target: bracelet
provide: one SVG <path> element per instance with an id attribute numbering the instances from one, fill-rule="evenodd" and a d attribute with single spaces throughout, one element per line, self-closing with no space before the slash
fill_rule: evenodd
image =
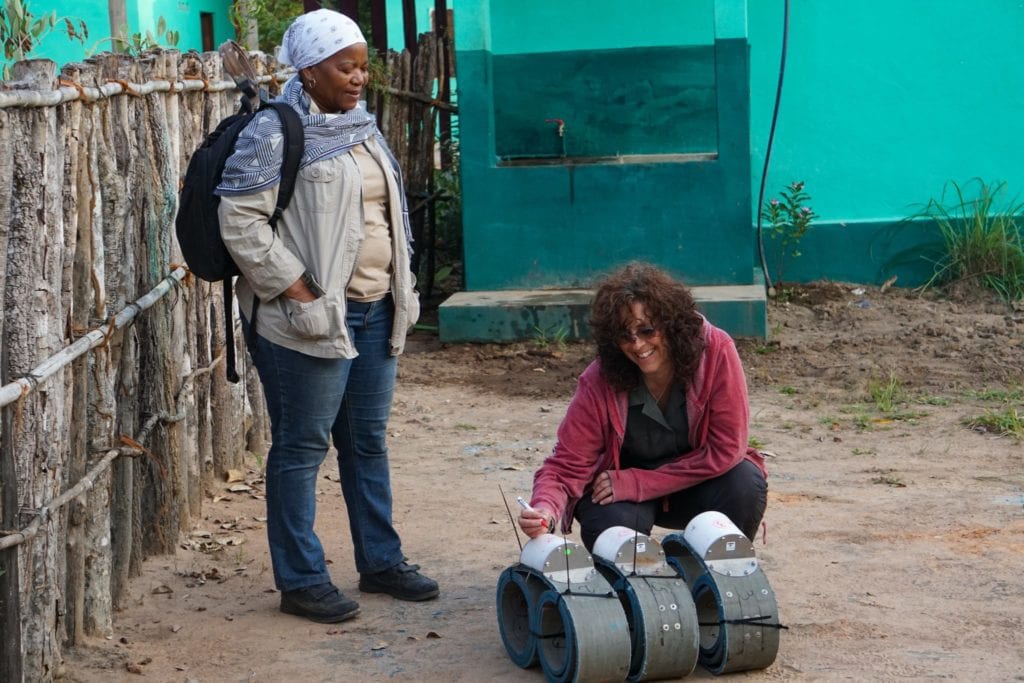
<path id="1" fill-rule="evenodd" d="M 301 276 L 301 280 L 316 298 L 319 298 L 325 295 L 325 292 L 320 285 L 316 281 L 312 274 L 307 271 L 304 271 Z"/>

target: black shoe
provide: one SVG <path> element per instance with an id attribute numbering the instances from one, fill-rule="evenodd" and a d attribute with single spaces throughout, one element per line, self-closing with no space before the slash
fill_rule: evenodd
<path id="1" fill-rule="evenodd" d="M 346 597 L 331 582 L 281 593 L 280 612 L 300 616 L 319 623 L 335 623 L 349 619 L 357 615 L 359 611 L 359 604 L 351 599 Z"/>
<path id="2" fill-rule="evenodd" d="M 359 584 L 359 591 L 366 593 L 386 593 L 396 598 L 411 601 L 421 601 L 431 599 L 439 595 L 439 588 L 437 582 L 419 573 L 419 565 L 410 565 L 404 561 L 389 569 L 371 574 L 361 574 Z"/>

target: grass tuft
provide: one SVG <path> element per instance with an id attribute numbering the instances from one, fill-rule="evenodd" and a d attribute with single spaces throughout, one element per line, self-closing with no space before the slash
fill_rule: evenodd
<path id="1" fill-rule="evenodd" d="M 924 288 L 955 285 L 960 283 L 975 284 L 994 292 L 1007 304 L 1024 299 L 1024 237 L 1021 230 L 1021 222 L 1024 217 L 1024 201 L 1002 199 L 1007 187 L 1005 181 L 987 183 L 977 177 L 963 187 L 952 181 L 947 183 L 939 200 L 932 197 L 922 209 L 907 220 L 930 219 L 938 226 L 944 245 L 944 254 L 935 265 L 935 272 Z M 976 195 L 972 197 L 966 191 L 972 184 L 977 186 Z"/>
<path id="2" fill-rule="evenodd" d="M 1024 389 L 1018 388 L 1014 389 L 994 389 L 972 390 L 965 392 L 966 397 L 984 401 L 989 401 L 1005 403 L 1024 401 Z"/>
<path id="3" fill-rule="evenodd" d="M 900 381 L 891 371 L 889 377 L 884 380 L 873 378 L 868 381 L 868 392 L 877 409 L 881 412 L 889 413 L 894 411 L 901 403 L 905 402 L 905 392 Z"/>
<path id="4" fill-rule="evenodd" d="M 1024 417 L 1016 407 L 1008 406 L 1001 411 L 986 411 L 983 415 L 965 420 L 970 428 L 980 431 L 992 433 L 1002 436 L 1007 436 L 1019 440 L 1024 440 Z"/>

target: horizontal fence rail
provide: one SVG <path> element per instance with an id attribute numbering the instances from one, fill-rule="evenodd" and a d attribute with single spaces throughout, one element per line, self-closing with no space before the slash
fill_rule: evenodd
<path id="1" fill-rule="evenodd" d="M 120 311 L 109 324 L 95 329 L 58 353 L 50 357 L 30 371 L 23 377 L 0 387 L 0 409 L 21 398 L 79 357 L 107 341 L 113 332 L 121 329 L 134 320 L 138 314 L 151 306 L 159 299 L 165 295 L 186 276 L 187 270 L 180 266 L 148 293 Z M 0 548 L 6 547 L 0 538 Z"/>

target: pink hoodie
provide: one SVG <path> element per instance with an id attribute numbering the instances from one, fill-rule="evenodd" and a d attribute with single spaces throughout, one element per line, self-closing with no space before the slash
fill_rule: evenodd
<path id="1" fill-rule="evenodd" d="M 628 393 L 614 390 L 605 380 L 595 359 L 580 376 L 576 392 L 558 429 L 556 445 L 534 476 L 532 505 L 549 509 L 560 516 L 563 532 L 571 529 L 572 513 L 578 499 L 588 492 L 598 473 L 612 469 L 614 501 L 646 501 L 662 497 L 724 474 L 746 458 L 766 474 L 763 455 L 747 446 L 749 410 L 745 377 L 733 340 L 722 330 L 704 321 L 705 349 L 692 383 L 687 389 L 686 403 L 691 450 L 657 469 L 620 468 L 619 460 L 628 408 Z"/>

